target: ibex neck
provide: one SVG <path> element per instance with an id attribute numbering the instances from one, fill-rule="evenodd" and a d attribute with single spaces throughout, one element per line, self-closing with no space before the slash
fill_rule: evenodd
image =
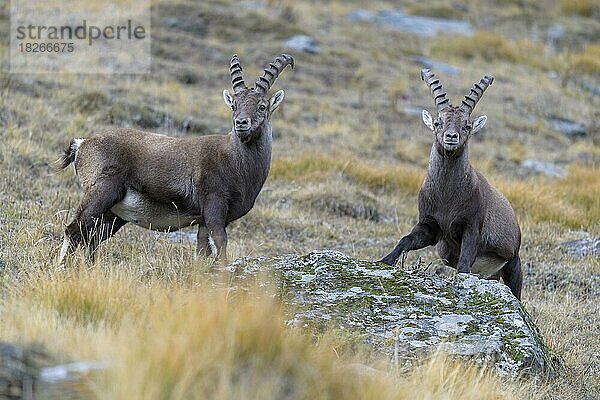
<path id="1" fill-rule="evenodd" d="M 430 154 L 428 170 L 428 179 L 433 183 L 440 184 L 444 184 L 448 182 L 463 183 L 468 183 L 471 179 L 472 169 L 468 157 L 468 144 L 464 145 L 460 152 L 453 155 L 445 154 L 443 148 L 436 143 L 433 144 Z"/>
<path id="2" fill-rule="evenodd" d="M 271 159 L 272 135 L 272 130 L 270 122 L 266 121 L 261 127 L 262 131 L 257 138 L 247 143 L 242 143 L 235 133 L 231 132 L 232 140 L 233 153 L 239 155 L 234 158 L 240 171 L 244 175 L 252 176 L 252 179 L 266 180 L 269 171 Z"/>

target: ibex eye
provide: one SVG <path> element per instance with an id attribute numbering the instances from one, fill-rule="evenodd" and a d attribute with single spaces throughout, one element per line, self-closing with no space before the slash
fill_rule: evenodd
<path id="1" fill-rule="evenodd" d="M 259 107 L 260 112 L 261 111 L 264 111 L 266 108 L 267 107 L 263 104 L 262 103 Z"/>

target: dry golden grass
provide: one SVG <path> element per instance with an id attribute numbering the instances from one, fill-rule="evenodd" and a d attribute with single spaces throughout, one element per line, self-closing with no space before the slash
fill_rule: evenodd
<path id="1" fill-rule="evenodd" d="M 361 364 L 353 352 L 340 351 L 348 343 L 330 335 L 322 337 L 316 342 L 300 330 L 285 327 L 284 317 L 271 289 L 263 285 L 243 292 L 230 285 L 230 275 L 213 276 L 213 285 L 204 283 L 190 287 L 173 287 L 158 279 L 139 282 L 107 265 L 86 269 L 85 264 L 77 271 L 38 272 L 27 278 L 3 282 L 11 288 L 0 302 L 3 312 L 0 316 L 0 337 L 19 342 L 41 344 L 66 358 L 102 360 L 109 368 L 87 377 L 81 384 L 86 394 L 101 399 L 272 399 L 277 398 L 312 399 L 322 398 L 401 399 L 509 399 L 511 394 L 493 375 L 478 368 L 454 363 L 439 355 L 427 360 L 407 376 L 399 376 L 389 368 L 384 360 L 375 360 L 373 365 L 385 368 L 381 371 Z M 423 388 L 418 395 L 414 395 L 415 384 Z"/>
<path id="2" fill-rule="evenodd" d="M 529 182 L 519 181 L 493 180 L 499 189 L 504 193 L 520 216 L 529 220 L 533 223 L 542 222 L 555 222 L 574 229 L 582 228 L 594 232 L 598 230 L 597 222 L 600 218 L 600 170 L 596 167 L 572 166 L 569 170 L 569 177 L 565 179 L 551 180 L 541 184 L 533 185 Z"/>
<path id="3" fill-rule="evenodd" d="M 411 165 L 397 166 L 392 167 L 375 165 L 350 156 L 332 156 L 319 154 L 274 160 L 270 174 L 272 179 L 295 180 L 323 180 L 336 175 L 345 176 L 357 183 L 373 189 L 401 190 L 411 193 L 416 193 L 420 187 L 424 177 L 424 171 Z"/>
<path id="4" fill-rule="evenodd" d="M 576 72 L 581 73 L 592 75 L 596 75 L 600 74 L 600 45 L 596 44 L 587 46 L 582 52 L 573 55 L 570 68 L 572 69 L 572 72 Z"/>
<path id="5" fill-rule="evenodd" d="M 552 222 L 576 229 L 597 230 L 597 222 L 600 218 L 600 169 L 596 166 L 587 167 L 576 165 L 569 168 L 569 179 L 552 180 L 532 185 L 531 182 L 510 180 L 502 178 L 490 179 L 506 196 L 520 216 L 529 220 L 533 223 L 544 222 Z M 416 195 L 425 175 L 425 170 L 409 164 L 378 166 L 371 163 L 345 156 L 336 157 L 322 154 L 316 154 L 275 160 L 270 174 L 271 178 L 292 181 L 304 181 L 309 180 L 320 181 L 331 179 L 336 176 L 342 176 L 368 188 L 400 192 Z"/>
<path id="6" fill-rule="evenodd" d="M 479 31 L 472 37 L 465 37 L 459 36 L 439 39 L 432 49 L 434 54 L 469 59 L 480 58 L 488 62 L 502 60 L 512 63 L 523 64 L 538 67 L 548 67 L 547 63 L 543 62 L 544 49 L 542 45 L 524 39 L 517 41 L 511 41 L 491 32 Z"/>
<path id="7" fill-rule="evenodd" d="M 586 17 L 591 17 L 600 15 L 600 6 L 597 1 L 591 0 L 560 0 L 560 9 L 562 13 L 569 15 L 574 15 Z"/>

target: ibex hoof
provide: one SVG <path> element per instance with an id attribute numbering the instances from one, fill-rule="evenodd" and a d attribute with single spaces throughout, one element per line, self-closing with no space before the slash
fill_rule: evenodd
<path id="1" fill-rule="evenodd" d="M 379 263 L 383 263 L 390 266 L 394 266 L 396 261 L 396 260 L 386 256 L 386 257 L 383 258 L 377 261 Z"/>

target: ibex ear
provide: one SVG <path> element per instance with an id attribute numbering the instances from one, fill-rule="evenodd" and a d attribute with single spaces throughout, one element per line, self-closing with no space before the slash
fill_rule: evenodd
<path id="1" fill-rule="evenodd" d="M 225 104 L 233 110 L 234 108 L 234 100 L 228 90 L 224 90 L 223 93 L 223 97 Z"/>
<path id="2" fill-rule="evenodd" d="M 483 128 L 486 123 L 487 119 L 487 118 L 486 114 L 475 119 L 473 123 L 472 134 L 474 134 Z"/>
<path id="3" fill-rule="evenodd" d="M 423 121 L 427 127 L 429 127 L 433 132 L 434 130 L 432 118 L 430 114 L 427 110 L 423 110 L 422 113 L 422 117 Z"/>
<path id="4" fill-rule="evenodd" d="M 279 90 L 271 97 L 270 102 L 270 112 L 272 112 L 280 105 L 284 98 L 284 92 L 283 90 Z"/>

